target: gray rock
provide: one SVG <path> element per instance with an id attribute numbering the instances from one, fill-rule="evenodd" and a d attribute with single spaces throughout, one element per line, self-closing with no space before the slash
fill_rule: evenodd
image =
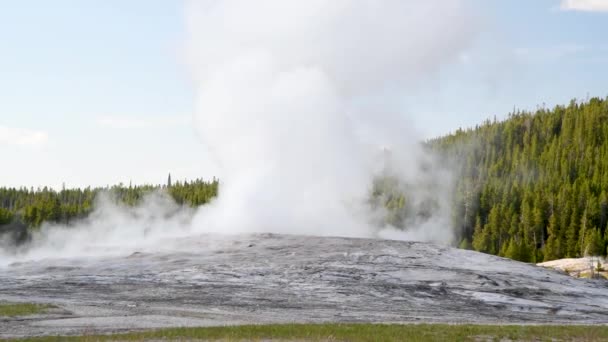
<path id="1" fill-rule="evenodd" d="M 206 326 L 234 324 L 345 322 L 552 324 L 608 324 L 608 288 L 605 282 L 571 278 L 555 271 L 494 256 L 426 243 L 383 240 L 256 234 L 237 236 L 202 236 L 168 242 L 156 249 L 139 250 L 120 256 L 79 259 L 52 259 L 22 262 L 0 269 L 0 300 L 51 303 L 61 308 L 43 315 L 18 318 L 0 318 L 0 337 L 30 336 L 48 334 L 104 333 L 140 329 L 176 326 Z"/>

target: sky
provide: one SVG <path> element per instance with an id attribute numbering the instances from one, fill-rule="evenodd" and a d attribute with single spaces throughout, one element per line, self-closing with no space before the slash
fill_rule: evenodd
<path id="1" fill-rule="evenodd" d="M 220 176 L 193 124 L 195 89 L 188 67 L 186 49 L 186 6 L 182 1 L 142 0 L 89 0 L 23 1 L 0 0 L 0 186 L 101 186 L 121 183 L 164 183 L 169 172 L 175 180 Z M 468 0 L 476 22 L 474 39 L 458 58 L 415 86 L 395 91 L 369 106 L 381 105 L 403 114 L 422 140 L 478 124 L 489 118 L 503 118 L 514 109 L 529 109 L 568 103 L 572 98 L 608 97 L 608 0 Z"/>

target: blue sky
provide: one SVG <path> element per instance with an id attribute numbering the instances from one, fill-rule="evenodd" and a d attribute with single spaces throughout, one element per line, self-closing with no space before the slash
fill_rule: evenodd
<path id="1" fill-rule="evenodd" d="M 163 183 L 169 171 L 177 178 L 213 177 L 218 171 L 207 159 L 191 122 L 195 93 L 184 61 L 185 11 L 182 1 L 98 0 L 15 1 L 0 0 L 0 180 L 0 185 L 16 186 L 61 185 L 73 186 L 127 183 Z M 502 119 L 512 108 L 533 109 L 542 104 L 549 106 L 567 102 L 571 99 L 608 95 L 608 0 L 470 0 L 480 21 L 475 43 L 455 61 L 417 89 L 392 99 L 392 105 L 409 117 L 422 137 L 430 137 L 473 125 L 495 116 Z"/>

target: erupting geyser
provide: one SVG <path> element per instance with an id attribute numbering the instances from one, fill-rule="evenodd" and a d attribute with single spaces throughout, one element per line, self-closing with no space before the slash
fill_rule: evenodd
<path id="1" fill-rule="evenodd" d="M 263 232 L 424 240 L 450 242 L 452 237 L 449 221 L 450 214 L 451 175 L 440 168 L 420 168 L 421 162 L 433 165 L 433 157 L 421 149 L 420 140 L 409 127 L 405 110 L 381 105 L 370 110 L 369 103 L 386 103 L 436 74 L 441 66 L 456 59 L 473 39 L 471 11 L 462 0 L 403 1 L 399 0 L 373 1 L 226 0 L 222 1 L 193 1 L 187 6 L 188 32 L 187 51 L 196 88 L 196 125 L 205 148 L 201 153 L 210 153 L 219 166 L 221 183 L 219 197 L 193 214 L 190 210 L 180 211 L 166 197 L 154 195 L 132 210 L 100 200 L 93 215 L 69 228 L 45 225 L 29 245 L 3 260 L 96 255 L 123 254 L 150 245 L 163 245 L 166 238 L 210 232 L 221 233 Z M 368 203 L 371 179 L 383 169 L 382 148 L 391 148 L 392 173 L 408 184 L 420 184 L 421 179 L 432 179 L 433 187 L 413 186 L 408 188 L 408 198 L 414 203 L 421 203 L 431 192 L 436 206 L 423 222 L 413 222 L 405 233 L 379 223 L 383 208 L 372 209 Z"/>
<path id="2" fill-rule="evenodd" d="M 456 58 L 469 43 L 473 35 L 470 12 L 463 1 L 356 1 L 299 1 L 267 0 L 263 1 L 230 0 L 191 2 L 188 10 L 190 34 L 188 44 L 191 64 L 197 87 L 197 126 L 205 143 L 223 170 L 219 200 L 201 212 L 195 226 L 206 231 L 265 231 L 291 233 L 357 236 L 373 236 L 375 229 L 369 225 L 374 213 L 365 205 L 372 176 L 382 168 L 376 157 L 382 146 L 389 146 L 400 160 L 396 174 L 413 183 L 419 175 L 418 162 L 424 156 L 404 114 L 387 105 L 370 111 L 363 104 L 367 101 L 399 96 L 437 72 L 440 66 Z M 427 227 L 426 234 L 411 232 L 409 236 L 447 241 L 451 238 L 447 217 L 448 208 L 438 208 L 435 223 L 438 227 Z M 449 197 L 447 186 L 437 196 Z"/>

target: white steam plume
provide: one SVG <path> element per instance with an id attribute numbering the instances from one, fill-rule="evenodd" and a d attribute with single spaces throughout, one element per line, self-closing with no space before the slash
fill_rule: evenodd
<path id="1" fill-rule="evenodd" d="M 199 215 L 196 226 L 205 230 L 224 231 L 265 231 L 295 233 L 367 236 L 372 234 L 363 204 L 374 172 L 378 169 L 372 157 L 382 146 L 389 147 L 403 161 L 395 171 L 411 181 L 418 176 L 419 144 L 400 116 L 380 108 L 372 112 L 362 112 L 358 105 L 368 99 L 394 95 L 409 89 L 437 71 L 443 64 L 457 58 L 471 39 L 470 18 L 464 2 L 438 0 L 416 1 L 390 0 L 381 1 L 333 0 L 290 1 L 280 0 L 192 1 L 189 12 L 191 62 L 198 87 L 197 117 L 200 134 L 224 171 L 218 201 Z"/>
<path id="2" fill-rule="evenodd" d="M 8 236 L 0 236 L 0 267 L 16 261 L 37 260 L 48 258 L 63 258 L 90 257 L 127 254 L 144 249 L 157 250 L 167 245 L 164 241 L 191 234 L 191 220 L 194 210 L 178 206 L 168 194 L 159 192 L 149 194 L 143 198 L 141 203 L 134 207 L 127 207 L 118 204 L 106 193 L 100 193 L 95 200 L 94 211 L 85 219 L 69 226 L 44 223 L 41 228 L 33 233 L 31 242 L 21 246 L 15 246 L 7 240 Z"/>
<path id="3" fill-rule="evenodd" d="M 443 65 L 457 59 L 473 38 L 470 11 L 464 0 L 373 0 L 210 0 L 190 2 L 187 10 L 189 31 L 188 52 L 197 91 L 197 126 L 203 141 L 222 169 L 220 195 L 214 202 L 199 209 L 195 215 L 175 209 L 165 197 L 153 197 L 131 211 L 102 201 L 89 219 L 70 228 L 46 225 L 26 250 L 19 253 L 21 259 L 124 253 L 160 243 L 167 238 L 210 232 L 232 233 L 245 232 L 270 232 L 450 241 L 451 233 L 449 226 L 451 175 L 439 167 L 434 157 L 423 150 L 403 114 L 382 105 L 369 112 L 369 103 L 382 103 L 411 90 L 439 71 Z M 436 203 L 431 216 L 409 222 L 410 229 L 405 232 L 378 226 L 380 211 L 372 212 L 367 202 L 373 177 L 384 169 L 383 149 L 391 150 L 391 162 L 387 172 L 399 178 L 414 206 L 433 196 Z"/>

